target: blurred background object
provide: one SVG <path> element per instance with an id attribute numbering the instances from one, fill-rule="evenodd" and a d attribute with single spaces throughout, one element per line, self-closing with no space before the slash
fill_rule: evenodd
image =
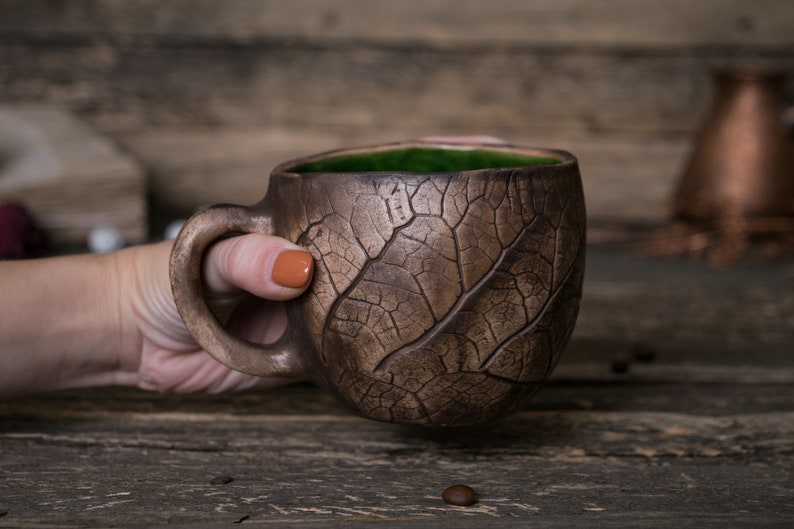
<path id="1" fill-rule="evenodd" d="M 789 0 L 765 0 L 748 4 L 741 0 L 535 0 L 458 0 L 379 2 L 352 0 L 172 0 L 168 2 L 88 0 L 78 1 L 0 0 L 0 103 L 52 103 L 71 113 L 135 158 L 147 172 L 150 236 L 160 238 L 167 224 L 213 202 L 250 203 L 263 195 L 271 168 L 286 159 L 338 147 L 434 135 L 489 134 L 517 143 L 562 148 L 575 153 L 581 161 L 593 242 L 615 238 L 616 227 L 659 226 L 668 223 L 669 202 L 712 97 L 711 71 L 739 64 L 794 73 L 794 7 Z M 784 85 L 782 98 L 791 105 L 794 94 L 791 83 Z"/>
<path id="2" fill-rule="evenodd" d="M 86 242 L 87 249 L 93 253 L 106 253 L 118 250 L 125 246 L 125 240 L 121 231 L 113 225 L 102 225 L 94 228 L 89 231 Z"/>
<path id="3" fill-rule="evenodd" d="M 15 203 L 2 203 L 0 207 L 0 260 L 7 259 L 19 259 L 39 257 L 45 253 L 47 247 L 44 235 L 37 225 L 36 221 L 23 205 Z"/>
<path id="4" fill-rule="evenodd" d="M 120 151 L 115 144 L 66 110 L 46 104 L 9 104 L 0 105 L 0 202 L 16 202 L 24 205 L 47 237 L 48 243 L 55 248 L 84 246 L 89 233 L 98 226 L 109 224 L 115 225 L 129 242 L 143 242 L 148 236 L 145 182 L 145 172 L 134 159 Z"/>
<path id="5" fill-rule="evenodd" d="M 723 248 L 722 259 L 738 259 L 738 252 L 753 238 L 794 238 L 794 149 L 783 119 L 783 93 L 785 72 L 743 67 L 715 71 L 714 101 L 697 137 L 687 164 L 675 190 L 671 205 L 673 220 L 684 224 L 681 229 L 710 239 L 709 245 Z"/>
<path id="6" fill-rule="evenodd" d="M 752 230 L 752 225 L 787 220 L 794 223 L 794 150 L 782 120 L 784 72 L 759 70 L 750 68 L 736 68 L 715 72 L 715 93 L 711 111 L 701 129 L 685 170 L 676 189 L 672 206 L 674 219 L 717 229 L 723 225 L 746 222 Z"/>

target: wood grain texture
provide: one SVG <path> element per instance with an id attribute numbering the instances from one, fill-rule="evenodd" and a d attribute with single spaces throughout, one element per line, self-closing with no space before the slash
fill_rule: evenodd
<path id="1" fill-rule="evenodd" d="M 794 71 L 794 55 L 717 54 L 609 54 L 566 51 L 480 49 L 461 51 L 430 48 L 334 47 L 262 44 L 239 48 L 190 46 L 178 47 L 119 46 L 100 43 L 69 46 L 0 45 L 0 77 L 5 101 L 23 101 L 36 96 L 69 108 L 141 159 L 151 174 L 152 197 L 165 208 L 174 207 L 179 215 L 205 204 L 226 201 L 248 204 L 263 196 L 266 176 L 278 162 L 332 148 L 411 139 L 425 135 L 487 133 L 521 144 L 568 149 L 581 157 L 585 185 L 593 218 L 658 222 L 667 216 L 667 200 L 683 166 L 692 136 L 710 101 L 711 85 L 708 74 L 711 67 L 737 60 L 764 63 Z"/>
<path id="2" fill-rule="evenodd" d="M 466 432 L 386 429 L 380 424 L 344 417 L 249 416 L 245 419 L 208 415 L 147 415 L 100 420 L 51 422 L 52 432 L 30 431 L 30 423 L 4 420 L 2 443 L 11 455 L 4 457 L 3 501 L 9 511 L 8 523 L 47 521 L 70 525 L 120 524 L 141 525 L 230 523 L 247 515 L 252 523 L 294 522 L 320 526 L 337 521 L 365 521 L 375 526 L 403 518 L 415 522 L 451 524 L 469 519 L 485 526 L 559 518 L 597 525 L 601 522 L 727 516 L 736 523 L 791 520 L 791 435 L 792 413 L 730 416 L 715 419 L 670 413 L 590 412 L 527 412 L 490 429 Z M 479 502 L 467 510 L 448 506 L 439 499 L 442 489 L 457 481 L 467 483 L 480 493 Z M 229 484 L 213 485 L 210 480 L 221 475 L 234 478 Z M 189 427 L 191 441 L 177 430 Z"/>
<path id="3" fill-rule="evenodd" d="M 485 3 L 474 0 L 371 2 L 359 0 L 300 0 L 289 2 L 250 0 L 203 1 L 181 0 L 164 3 L 141 0 L 120 3 L 109 0 L 85 0 L 54 5 L 20 0 L 3 0 L 2 7 L 7 11 L 0 24 L 0 32 L 10 35 L 24 34 L 47 38 L 114 36 L 120 39 L 138 37 L 160 41 L 198 41 L 247 43 L 261 39 L 294 38 L 330 41 L 337 39 L 404 43 L 427 42 L 448 45 L 561 45 L 649 48 L 716 45 L 784 48 L 794 43 L 790 29 L 794 23 L 794 15 L 787 0 L 765 0 L 751 4 L 737 0 L 704 0 L 694 4 L 685 0 L 672 0 L 661 4 L 652 0 L 544 0 L 529 2 L 518 0 L 495 0 Z"/>
<path id="4" fill-rule="evenodd" d="M 710 68 L 743 61 L 793 71 L 794 53 L 733 52 L 693 53 L 590 53 L 580 50 L 478 48 L 471 50 L 449 50 L 431 47 L 384 47 L 359 45 L 321 46 L 298 43 L 260 43 L 245 47 L 113 45 L 101 41 L 71 45 L 11 43 L 0 46 L 0 75 L 5 100 L 23 100 L 37 94 L 81 112 L 104 131 L 117 133 L 147 127 L 312 126 L 322 130 L 376 130 L 381 127 L 420 134 L 441 132 L 452 129 L 536 131 L 549 130 L 615 130 L 670 133 L 692 130 L 706 110 L 711 95 Z"/>
<path id="5" fill-rule="evenodd" d="M 160 209 L 187 216 L 198 207 L 215 203 L 253 204 L 264 196 L 268 188 L 270 173 L 275 166 L 285 161 L 329 150 L 412 138 L 409 130 L 379 129 L 371 133 L 360 129 L 325 131 L 317 128 L 303 129 L 296 127 L 226 127 L 211 130 L 179 129 L 150 129 L 140 133 L 124 133 L 117 136 L 121 145 L 150 170 L 149 187 Z M 493 127 L 490 132 L 521 145 L 564 149 L 575 154 L 580 163 L 589 217 L 606 222 L 634 222 L 657 223 L 666 217 L 669 199 L 689 148 L 687 138 L 658 135 L 637 136 L 632 134 L 592 132 L 582 134 L 530 131 L 521 132 Z M 473 131 L 460 128 L 460 134 Z"/>
<path id="6" fill-rule="evenodd" d="M 126 389 L 74 391 L 0 404 L 0 513 L 0 527 L 212 527 L 236 522 L 269 526 L 340 527 L 352 524 L 393 528 L 444 527 L 685 527 L 789 527 L 794 521 L 794 393 L 792 384 L 794 325 L 790 325 L 793 280 L 787 267 L 768 263 L 714 270 L 689 262 L 632 258 L 591 247 L 579 327 L 554 377 L 525 409 L 510 419 L 476 428 L 436 429 L 394 426 L 352 417 L 327 394 L 307 385 L 233 395 L 162 396 Z M 614 355 L 630 355 L 640 338 L 656 352 L 652 362 L 633 360 L 627 373 L 615 374 L 608 368 Z M 455 483 L 470 484 L 479 495 L 478 502 L 468 508 L 448 506 L 441 499 L 441 491 Z M 680 325 L 697 329 L 697 339 L 663 337 Z M 640 336 L 627 333 L 632 321 L 657 330 Z M 707 307 L 733 307 L 737 314 L 713 318 Z M 726 340 L 722 334 L 741 322 L 745 329 Z M 670 318 L 676 308 L 688 310 L 688 317 Z M 645 284 L 653 301 L 639 294 Z M 663 284 L 672 294 L 659 296 Z"/>
<path id="7" fill-rule="evenodd" d="M 143 160 L 149 172 L 155 209 L 173 218 L 212 202 L 249 203 L 261 197 L 260 182 L 277 162 L 331 148 L 410 139 L 425 135 L 487 133 L 519 144 L 566 148 L 581 156 L 592 218 L 661 223 L 667 216 L 667 202 L 695 130 L 711 101 L 710 69 L 741 62 L 794 72 L 791 6 L 784 0 L 768 0 L 750 5 L 739 1 L 608 2 L 580 0 L 521 2 L 516 0 L 373 3 L 357 1 L 302 0 L 297 2 L 182 0 L 166 3 L 89 0 L 59 4 L 5 0 L 0 6 L 0 101 L 12 102 L 39 100 L 60 104 L 84 118 Z M 794 84 L 788 84 L 785 100 L 794 102 Z"/>

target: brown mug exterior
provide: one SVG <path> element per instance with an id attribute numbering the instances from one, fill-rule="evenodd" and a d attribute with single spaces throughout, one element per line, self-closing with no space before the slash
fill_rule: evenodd
<path id="1" fill-rule="evenodd" d="M 282 164 L 273 170 L 266 198 L 252 206 L 218 205 L 199 212 L 187 221 L 173 247 L 170 270 L 175 302 L 186 325 L 198 343 L 222 363 L 244 372 L 313 382 L 332 393 L 353 412 L 377 421 L 438 426 L 459 426 L 494 420 L 513 412 L 531 398 L 556 365 L 574 327 L 581 297 L 585 252 L 585 205 L 577 160 L 569 152 L 490 145 L 450 145 L 413 142 L 334 151 Z M 213 314 L 202 294 L 201 261 L 209 246 L 221 238 L 252 232 L 281 236 L 310 250 L 315 260 L 315 276 L 306 294 L 286 303 L 289 323 L 285 334 L 273 345 L 254 344 L 231 334 Z M 476 148 L 558 159 L 555 164 L 437 173 L 387 172 L 294 173 L 290 169 L 330 156 L 408 147 Z"/>

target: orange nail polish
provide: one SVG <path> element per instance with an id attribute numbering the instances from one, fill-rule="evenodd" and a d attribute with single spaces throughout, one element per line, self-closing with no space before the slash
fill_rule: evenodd
<path id="1" fill-rule="evenodd" d="M 282 286 L 290 288 L 301 288 L 306 286 L 310 280 L 313 268 L 313 260 L 311 254 L 305 251 L 299 250 L 285 250 L 278 255 L 274 262 L 272 272 L 272 277 L 275 282 Z"/>

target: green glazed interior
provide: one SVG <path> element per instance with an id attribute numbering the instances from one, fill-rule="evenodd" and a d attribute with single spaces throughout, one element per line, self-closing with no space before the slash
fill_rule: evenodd
<path id="1" fill-rule="evenodd" d="M 442 172 L 455 172 L 491 168 L 518 167 L 522 166 L 554 164 L 561 163 L 559 159 L 547 157 L 538 157 L 509 152 L 483 149 L 463 150 L 426 147 L 411 147 L 333 156 L 302 164 L 288 170 L 297 173 L 322 172 Z"/>

